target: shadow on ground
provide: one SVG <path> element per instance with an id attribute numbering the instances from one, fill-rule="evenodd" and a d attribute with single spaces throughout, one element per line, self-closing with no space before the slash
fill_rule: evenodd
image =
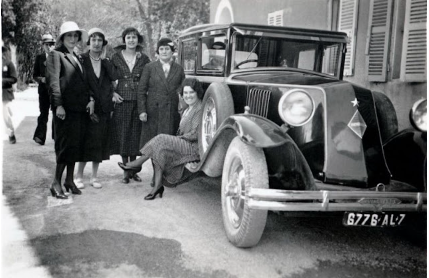
<path id="1" fill-rule="evenodd" d="M 204 272 L 190 269 L 185 267 L 180 244 L 176 241 L 167 239 L 149 238 L 138 234 L 104 230 L 89 230 L 81 233 L 56 235 L 42 238 L 35 238 L 30 241 L 40 260 L 41 264 L 49 268 L 51 274 L 55 277 L 106 277 L 108 273 L 110 277 L 231 277 L 227 272 L 221 271 Z"/>

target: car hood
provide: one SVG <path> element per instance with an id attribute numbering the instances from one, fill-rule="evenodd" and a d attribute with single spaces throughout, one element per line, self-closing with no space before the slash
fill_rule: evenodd
<path id="1" fill-rule="evenodd" d="M 260 83 L 279 84 L 308 85 L 318 85 L 335 82 L 338 82 L 339 80 L 333 77 L 318 75 L 310 72 L 288 71 L 263 71 L 265 72 L 251 73 L 240 73 L 232 76 L 230 80 L 248 82 Z"/>

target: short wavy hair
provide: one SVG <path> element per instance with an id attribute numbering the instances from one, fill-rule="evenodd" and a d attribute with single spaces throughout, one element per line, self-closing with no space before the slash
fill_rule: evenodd
<path id="1" fill-rule="evenodd" d="M 122 33 L 122 37 L 123 43 L 125 43 L 125 39 L 126 35 L 131 34 L 135 34 L 138 38 L 138 44 L 143 44 L 144 40 L 143 36 L 142 36 L 136 28 L 132 27 L 127 27 Z"/>
<path id="2" fill-rule="evenodd" d="M 182 83 L 180 92 L 180 96 L 183 96 L 184 87 L 187 86 L 191 87 L 197 94 L 197 97 L 201 100 L 202 100 L 204 96 L 204 91 L 201 82 L 195 78 L 186 78 Z"/>

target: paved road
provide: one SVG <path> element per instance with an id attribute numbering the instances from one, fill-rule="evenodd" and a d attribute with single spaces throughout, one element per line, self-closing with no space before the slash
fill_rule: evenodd
<path id="1" fill-rule="evenodd" d="M 52 140 L 48 140 L 46 146 L 39 146 L 32 141 L 37 115 L 37 92 L 33 89 L 17 94 L 17 99 L 14 103 L 15 119 L 17 126 L 17 145 L 10 145 L 4 140 L 2 231 L 3 277 L 219 277 L 426 277 L 427 266 L 426 261 L 427 241 L 425 225 L 402 229 L 381 229 L 347 228 L 341 225 L 341 217 L 308 218 L 300 217 L 288 217 L 274 213 L 269 214 L 266 229 L 258 246 L 250 249 L 238 249 L 229 244 L 224 234 L 221 216 L 220 189 L 220 180 L 202 176 L 173 189 L 165 189 L 164 198 L 146 202 L 143 198 L 150 190 L 149 183 L 152 172 L 148 162 L 144 166 L 141 183 L 133 182 L 127 185 L 120 184 L 121 172 L 117 165 L 120 157 L 112 156 L 110 161 L 101 163 L 99 174 L 103 187 L 100 191 L 87 185 L 81 196 L 74 196 L 66 201 L 59 201 L 49 196 L 49 185 L 52 179 L 55 159 Z M 90 167 L 86 171 L 87 181 Z"/>

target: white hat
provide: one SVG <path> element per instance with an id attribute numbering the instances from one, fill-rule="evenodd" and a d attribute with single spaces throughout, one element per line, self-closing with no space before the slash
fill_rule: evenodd
<path id="1" fill-rule="evenodd" d="M 44 34 L 42 37 L 42 43 L 55 43 L 55 41 L 52 36 L 53 35 L 48 34 Z"/>
<path id="2" fill-rule="evenodd" d="M 107 42 L 105 34 L 103 30 L 99 28 L 93 28 L 88 31 L 88 36 L 89 38 L 92 34 L 96 33 L 100 33 L 103 37 L 103 41 L 104 40 L 103 46 L 107 45 L 108 41 Z M 87 43 L 89 46 L 89 41 Z"/>
<path id="3" fill-rule="evenodd" d="M 69 21 L 63 23 L 60 28 L 60 35 L 56 38 L 57 43 L 59 42 L 64 34 L 70 32 L 77 31 L 81 33 L 81 40 L 82 42 L 86 42 L 88 39 L 88 35 L 87 31 L 83 29 L 79 29 L 78 25 L 74 22 L 73 21 Z"/>

